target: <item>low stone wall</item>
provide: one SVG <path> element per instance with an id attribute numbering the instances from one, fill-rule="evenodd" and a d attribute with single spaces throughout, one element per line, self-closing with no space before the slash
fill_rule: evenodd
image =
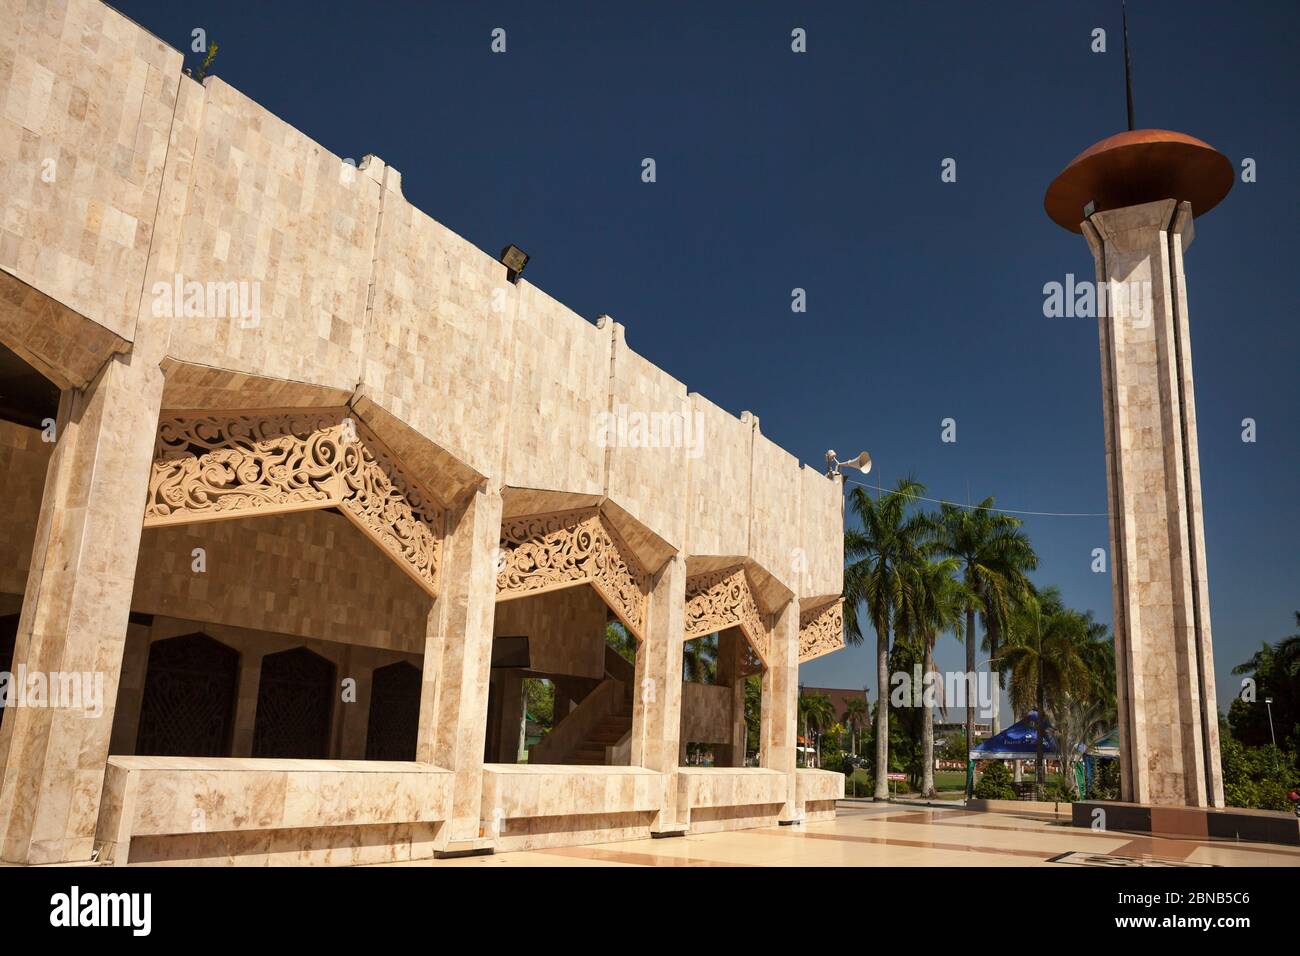
<path id="1" fill-rule="evenodd" d="M 651 825 L 662 806 L 664 779 L 658 772 L 638 767 L 609 767 L 489 764 L 484 766 L 482 812 L 485 835 L 495 835 L 494 851 L 501 852 L 649 838 Z"/>
<path id="2" fill-rule="evenodd" d="M 779 813 L 787 798 L 786 776 L 780 772 L 759 768 L 680 768 L 678 779 L 678 811 L 688 824 L 690 832 L 707 832 L 777 825 Z"/>
<path id="3" fill-rule="evenodd" d="M 834 819 L 835 815 L 836 801 L 843 798 L 845 793 L 845 776 L 839 772 L 815 769 L 798 769 L 796 780 L 796 805 L 804 822 L 814 822 Z"/>
<path id="4" fill-rule="evenodd" d="M 1046 814 L 1061 818 L 1068 818 L 1071 814 L 1071 804 L 1050 801 L 1008 800 L 1001 799 L 985 800 L 972 798 L 966 801 L 965 810 L 989 812 Z"/>
<path id="5" fill-rule="evenodd" d="M 432 857 L 438 826 L 449 815 L 452 775 L 449 771 L 413 762 L 111 756 L 107 764 L 96 839 L 99 860 L 119 865 L 156 862 L 252 865 L 301 865 L 387 862 Z"/>

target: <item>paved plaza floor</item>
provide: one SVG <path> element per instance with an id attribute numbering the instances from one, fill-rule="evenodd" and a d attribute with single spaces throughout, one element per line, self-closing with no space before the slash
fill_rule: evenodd
<path id="1" fill-rule="evenodd" d="M 1167 838 L 1086 830 L 1045 815 L 978 812 L 961 809 L 844 802 L 834 821 L 777 827 L 573 847 L 526 851 L 398 865 L 453 866 L 992 866 L 1300 866 L 1300 847 Z"/>

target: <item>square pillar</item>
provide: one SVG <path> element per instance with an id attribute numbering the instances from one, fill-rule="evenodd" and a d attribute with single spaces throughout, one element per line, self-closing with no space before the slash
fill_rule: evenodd
<path id="1" fill-rule="evenodd" d="M 685 626 L 686 563 L 683 555 L 677 554 L 669 559 L 654 578 L 647 616 L 646 632 L 638 649 L 636 663 L 630 764 L 654 770 L 664 775 L 664 798 L 659 817 L 651 826 L 652 834 L 684 833 L 685 824 L 678 821 L 685 808 L 677 808 L 677 771 L 682 757 L 681 748 L 683 649 Z"/>
<path id="2" fill-rule="evenodd" d="M 1223 806 L 1194 399 L 1183 256 L 1192 238 L 1191 206 L 1171 199 L 1096 213 L 1081 226 L 1095 257 L 1098 289 L 1108 291 L 1107 309 L 1098 309 L 1104 412 L 1123 800 L 1161 805 Z"/>
<path id="3" fill-rule="evenodd" d="M 801 817 L 796 804 L 796 764 L 799 636 L 799 601 L 791 600 L 774 616 L 769 664 L 763 675 L 761 727 L 761 766 L 787 774 L 787 799 L 778 817 L 780 823 L 792 823 Z"/>
<path id="4" fill-rule="evenodd" d="M 265 651 L 245 646 L 240 648 L 238 680 L 231 747 L 231 757 L 248 757 L 252 756 L 261 669 Z"/>
<path id="5" fill-rule="evenodd" d="M 719 645 L 717 661 L 717 684 L 731 688 L 732 694 L 729 742 L 718 749 L 722 758 L 718 765 L 742 769 L 745 765 L 747 726 L 744 719 L 746 679 L 742 669 L 746 639 L 738 628 L 729 628 L 719 634 Z"/>
<path id="6" fill-rule="evenodd" d="M 439 594 L 429 614 L 425 645 L 416 759 L 455 772 L 450 818 L 438 832 L 436 854 L 457 855 L 491 848 L 495 818 L 489 808 L 482 808 L 482 785 L 496 588 L 496 559 L 500 545 L 502 502 L 500 491 L 479 487 L 464 505 L 450 511 L 439 576 Z"/>
<path id="7" fill-rule="evenodd" d="M 373 694 L 373 674 L 376 668 L 377 652 L 370 648 L 347 645 L 344 650 L 336 684 L 344 678 L 352 678 L 355 682 L 355 701 L 341 701 L 337 704 L 338 716 L 338 729 L 336 734 L 338 758 L 346 760 L 365 760 L 371 703 Z"/>
<path id="8" fill-rule="evenodd" d="M 112 357 L 87 388 L 63 392 L 56 427 L 57 442 L 49 466 L 15 648 L 15 662 L 49 677 L 75 674 L 102 683 L 102 711 L 96 716 L 63 707 L 14 707 L 0 729 L 0 858 L 13 863 L 48 863 L 89 860 L 92 851 L 114 715 L 163 383 L 157 364 L 137 355 Z"/>
<path id="9" fill-rule="evenodd" d="M 496 739 L 492 741 L 488 752 L 493 755 L 491 762 L 514 764 L 519 762 L 523 736 L 523 725 L 525 710 L 523 696 L 523 678 L 517 670 L 505 669 L 493 674 L 496 692 L 500 695 L 500 716 Z"/>

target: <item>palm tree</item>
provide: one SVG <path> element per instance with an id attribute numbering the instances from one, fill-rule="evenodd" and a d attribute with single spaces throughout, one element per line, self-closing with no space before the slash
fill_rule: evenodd
<path id="1" fill-rule="evenodd" d="M 995 523 L 1001 526 L 997 534 L 997 547 L 1000 552 L 1000 587 L 988 587 L 980 597 L 980 617 L 984 625 L 985 633 L 983 648 L 989 655 L 992 690 L 991 734 L 998 734 L 1003 729 L 1000 715 L 1002 670 L 992 664 L 998 657 L 1003 633 L 1012 614 L 1030 596 L 1032 585 L 1027 574 L 1038 567 L 1038 558 L 1027 536 L 1020 531 L 1021 521 L 1015 517 L 997 514 Z M 988 498 L 985 503 L 991 505 L 994 499 Z"/>
<path id="2" fill-rule="evenodd" d="M 799 700 L 799 707 L 804 726 L 806 742 L 812 738 L 810 732 L 813 728 L 818 731 L 817 763 L 820 767 L 820 732 L 834 721 L 833 705 L 828 695 L 820 693 L 813 694 L 801 694 Z"/>
<path id="3" fill-rule="evenodd" d="M 951 557 L 936 561 L 928 560 L 908 567 L 904 573 L 908 575 L 907 600 L 898 624 L 923 656 L 922 674 L 935 674 L 934 651 L 938 634 L 951 628 L 960 641 L 963 633 L 962 615 L 971 598 L 964 584 L 957 580 L 959 561 Z M 934 797 L 934 718 L 935 691 L 928 687 L 922 690 L 923 721 L 922 726 L 923 760 L 921 791 L 923 797 Z"/>
<path id="4" fill-rule="evenodd" d="M 1065 688 L 1051 711 L 1062 758 L 1063 784 L 1070 793 L 1077 793 L 1076 781 L 1069 769 L 1077 753 L 1082 753 L 1090 742 L 1111 730 L 1116 720 L 1116 680 L 1114 646 L 1107 626 L 1093 620 L 1092 612 L 1073 612 L 1080 617 L 1080 627 L 1073 629 L 1074 640 L 1085 669 L 1075 684 Z"/>
<path id="5" fill-rule="evenodd" d="M 1232 669 L 1232 674 L 1249 675 L 1253 685 L 1253 694 L 1239 693 L 1232 702 L 1228 717 L 1233 736 L 1245 745 L 1266 746 L 1276 742 L 1283 751 L 1294 750 L 1297 754 L 1297 766 L 1300 767 L 1300 610 L 1294 615 L 1297 633 L 1283 638 L 1273 644 L 1263 643 L 1251 658 Z M 1271 705 L 1262 706 L 1264 699 L 1272 699 Z"/>
<path id="6" fill-rule="evenodd" d="M 938 551 L 959 560 L 967 594 L 965 634 L 967 683 L 966 704 L 967 739 L 970 746 L 975 744 L 975 703 L 973 689 L 975 674 L 975 620 L 977 612 L 987 612 L 989 621 L 1002 621 L 1009 617 L 1018 595 L 1027 592 L 1028 583 L 1023 569 L 1035 567 L 1037 562 L 1017 519 L 993 510 L 993 498 L 989 497 L 973 508 L 943 503 L 940 510 Z M 994 696 L 992 707 L 995 714 L 999 710 L 996 671 L 994 667 Z M 991 637 L 990 644 L 1000 639 L 996 637 Z"/>
<path id="7" fill-rule="evenodd" d="M 610 621 L 606 625 L 605 636 L 606 644 L 635 667 L 637 651 L 637 639 L 619 622 Z"/>
<path id="8" fill-rule="evenodd" d="M 685 641 L 683 647 L 683 681 L 698 683 L 712 683 L 716 674 L 716 663 L 718 643 L 718 634 L 712 634 Z"/>
<path id="9" fill-rule="evenodd" d="M 1033 709 L 1038 713 L 1037 724 L 1036 784 L 1040 791 L 1045 781 L 1043 752 L 1049 698 L 1056 705 L 1064 705 L 1070 693 L 1082 694 L 1092 678 L 1080 647 L 1088 640 L 1091 617 L 1065 607 L 1056 588 L 1046 588 L 1033 594 L 1012 618 L 1008 644 L 1002 649 L 998 663 L 1011 671 L 1010 695 L 1018 713 Z M 1068 755 L 1062 754 L 1063 773 Z"/>
<path id="10" fill-rule="evenodd" d="M 861 698 L 849 698 L 846 702 L 842 717 L 851 734 L 851 747 L 853 754 L 857 755 L 857 732 L 867 723 L 869 708 L 865 696 Z"/>
<path id="11" fill-rule="evenodd" d="M 744 708 L 746 727 L 746 745 L 747 751 L 745 757 L 747 762 L 749 753 L 754 753 L 760 751 L 761 731 L 761 715 L 762 681 L 761 675 L 754 674 L 744 678 Z"/>
<path id="12" fill-rule="evenodd" d="M 875 717 L 875 799 L 884 801 L 889 797 L 887 773 L 889 740 L 887 694 L 889 683 L 889 650 L 892 618 L 903 603 L 905 583 L 901 570 L 918 560 L 925 540 L 933 531 L 932 520 L 924 514 L 908 514 L 909 508 L 924 490 L 924 486 L 912 478 L 899 479 L 894 490 L 874 499 L 861 487 L 854 487 L 848 494 L 849 509 L 858 519 L 859 528 L 845 531 L 845 558 L 851 562 L 845 572 L 845 633 L 847 642 L 856 646 L 863 642 L 858 606 L 864 605 L 877 637 L 876 652 L 878 700 Z"/>

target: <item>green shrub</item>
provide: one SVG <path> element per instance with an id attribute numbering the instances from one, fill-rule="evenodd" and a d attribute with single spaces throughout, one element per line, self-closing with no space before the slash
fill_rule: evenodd
<path id="1" fill-rule="evenodd" d="M 1292 755 L 1272 746 L 1247 747 L 1227 734 L 1221 737 L 1221 754 L 1225 799 L 1228 806 L 1284 811 L 1292 808 L 1287 796 L 1288 791 L 1300 785 L 1300 774 L 1296 771 Z"/>
<path id="2" fill-rule="evenodd" d="M 844 762 L 844 752 L 836 749 L 823 749 L 820 759 L 819 768 L 830 771 L 843 772 Z"/>
<path id="3" fill-rule="evenodd" d="M 1107 760 L 1098 762 L 1093 779 L 1091 789 L 1088 795 L 1090 799 L 1117 801 L 1120 797 L 1120 766 L 1118 760 Z"/>
<path id="4" fill-rule="evenodd" d="M 1013 779 L 1010 771 L 1003 762 L 998 761 L 989 763 L 982 773 L 974 789 L 974 798 L 988 800 L 1006 800 L 1015 799 L 1016 795 L 1012 785 Z"/>
<path id="5" fill-rule="evenodd" d="M 1064 784 L 1057 782 L 1044 785 L 1043 791 L 1043 799 L 1047 801 L 1070 803 L 1074 801 L 1074 795 L 1070 788 Z"/>

